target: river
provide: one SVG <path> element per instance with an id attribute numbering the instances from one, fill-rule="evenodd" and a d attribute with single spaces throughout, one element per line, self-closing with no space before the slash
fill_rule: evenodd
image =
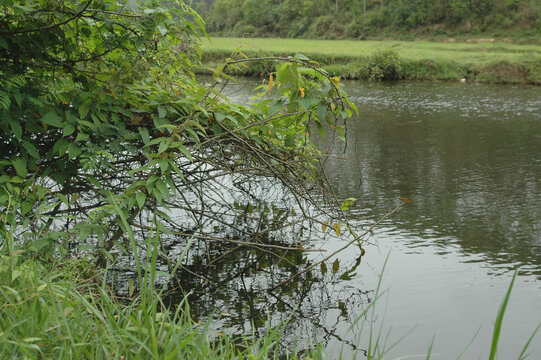
<path id="1" fill-rule="evenodd" d="M 401 209 L 376 227 L 361 262 L 355 250 L 339 254 L 340 270 L 324 274 L 327 281 L 309 296 L 309 305 L 299 304 L 299 314 L 291 320 L 300 324 L 292 332 L 302 338 L 321 341 L 331 358 L 363 358 L 368 347 L 370 326 L 375 335 L 381 330 L 388 347 L 404 336 L 383 358 L 424 359 L 433 338 L 432 359 L 455 359 L 465 350 L 462 359 L 488 358 L 494 320 L 515 269 L 520 268 L 504 320 L 498 355 L 500 359 L 516 358 L 533 331 L 541 322 L 541 87 L 451 83 L 368 83 L 350 81 L 342 84 L 359 108 L 360 116 L 347 123 L 347 147 L 328 133 L 324 142 L 315 138 L 321 149 L 333 155 L 324 164 L 334 192 L 342 199 L 353 197 L 358 199 L 351 211 L 353 222 L 360 227 L 373 224 L 397 205 L 402 197 L 410 200 Z M 366 319 L 350 329 L 351 325 L 373 299 L 383 265 L 388 257 L 380 288 L 386 290 Z M 225 90 L 234 99 L 244 98 L 259 82 L 247 79 Z M 541 358 L 541 333 L 531 343 L 532 359 Z M 340 242 L 328 242 L 320 246 L 330 251 L 344 245 Z M 319 306 L 325 311 L 312 309 Z"/>

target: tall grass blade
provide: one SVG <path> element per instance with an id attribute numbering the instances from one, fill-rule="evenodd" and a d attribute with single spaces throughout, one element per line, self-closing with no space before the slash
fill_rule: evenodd
<path id="1" fill-rule="evenodd" d="M 490 355 L 488 360 L 494 360 L 497 352 L 497 349 L 503 321 L 503 319 L 506 309 L 512 290 L 515 280 L 518 274 L 518 268 L 514 274 L 508 289 L 501 305 L 498 312 L 494 326 L 494 330 L 492 339 Z"/>
<path id="2" fill-rule="evenodd" d="M 472 344 L 477 337 L 481 329 L 481 325 L 477 330 L 472 338 L 465 348 L 459 355 L 457 358 L 457 360 L 460 360 L 462 357 L 466 352 Z"/>
<path id="3" fill-rule="evenodd" d="M 535 336 L 537 332 L 541 327 L 541 323 L 540 323 L 533 332 L 531 336 L 529 338 L 522 350 L 518 358 L 518 360 L 521 360 L 526 359 L 529 354 L 526 354 L 526 352 L 531 342 Z"/>
<path id="4" fill-rule="evenodd" d="M 435 335 L 434 335 L 431 342 L 429 346 L 427 355 L 426 360 L 429 360 L 431 355 L 433 346 L 435 341 Z"/>

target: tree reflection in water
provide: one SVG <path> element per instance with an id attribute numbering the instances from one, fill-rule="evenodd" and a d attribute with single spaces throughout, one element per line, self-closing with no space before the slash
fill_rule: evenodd
<path id="1" fill-rule="evenodd" d="M 266 177 L 246 177 L 235 173 L 218 178 L 195 193 L 183 193 L 182 206 L 175 206 L 174 198 L 169 201 L 171 215 L 167 229 L 163 229 L 161 236 L 162 246 L 167 257 L 162 256 L 158 266 L 164 273 L 170 270 L 186 246 L 188 239 L 192 238 L 192 244 L 184 261 L 170 281 L 163 283 L 166 276 L 162 276 L 162 286 L 166 288 L 164 304 L 175 307 L 188 293 L 191 314 L 195 321 L 203 321 L 212 316 L 217 330 L 239 335 L 253 334 L 257 338 L 264 331 L 279 325 L 291 317 L 284 329 L 282 348 L 302 350 L 316 339 L 324 344 L 332 339 L 340 341 L 352 351 L 360 350 L 350 336 L 346 339 L 342 339 L 337 328 L 355 320 L 371 300 L 374 290 L 342 285 L 352 278 L 362 259 L 360 250 L 355 246 L 359 256 L 349 263 L 332 259 L 298 276 L 292 277 L 329 254 L 321 249 L 324 244 L 330 242 L 341 243 L 352 238 L 344 231 L 338 237 L 331 225 L 343 218 L 343 214 L 323 199 L 324 192 L 305 193 L 311 201 L 299 201 L 297 194 L 281 184 Z M 115 267 L 114 281 L 117 292 L 129 298 L 130 292 L 127 279 L 132 273 L 133 259 L 125 258 Z M 328 231 L 322 231 L 326 224 L 331 224 Z M 188 203 L 190 207 L 189 213 L 185 208 Z M 288 279 L 284 285 L 276 286 Z M 144 245 L 140 248 L 144 255 Z"/>

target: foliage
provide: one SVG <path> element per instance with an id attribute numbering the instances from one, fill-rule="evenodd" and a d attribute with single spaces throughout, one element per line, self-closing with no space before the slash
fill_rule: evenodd
<path id="1" fill-rule="evenodd" d="M 288 0 L 275 1 L 229 0 L 198 0 L 195 5 L 205 2 L 205 6 L 201 8 L 203 17 L 208 21 L 208 28 L 211 33 L 233 36 L 267 37 L 265 36 L 320 38 L 326 39 L 347 37 L 354 38 L 380 37 L 390 34 L 400 37 L 412 36 L 471 35 L 486 33 L 509 37 L 509 29 L 519 36 L 539 36 L 540 11 L 539 4 L 531 0 L 510 1 L 506 0 L 410 0 L 392 1 L 370 0 L 359 1 L 347 0 L 304 0 L 300 1 Z"/>
<path id="2" fill-rule="evenodd" d="M 401 71 L 401 61 L 397 52 L 393 50 L 384 50 L 380 51 L 377 51 L 369 57 L 365 67 L 367 73 L 366 77 L 370 80 L 382 81 L 383 80 L 399 80 Z"/>
<path id="3" fill-rule="evenodd" d="M 335 119 L 351 116 L 353 108 L 337 82 L 303 56 L 268 59 L 276 64 L 273 84 L 262 85 L 260 98 L 250 107 L 232 104 L 216 90 L 219 84 L 231 79 L 227 72 L 248 60 L 242 57 L 214 70 L 214 83 L 205 87 L 196 82 L 191 63 L 199 59 L 200 50 L 196 41 L 205 34 L 201 18 L 181 1 L 118 2 L 114 0 L 45 1 L 2 1 L 0 7 L 0 173 L 0 220 L 5 224 L 3 232 L 10 232 L 29 250 L 45 258 L 79 254 L 90 255 L 100 266 L 116 264 L 122 257 L 138 270 L 139 288 L 143 288 L 141 272 L 145 267 L 163 265 L 170 273 L 175 270 L 163 243 L 170 241 L 184 247 L 190 237 L 206 245 L 210 242 L 264 243 L 280 236 L 294 237 L 295 223 L 279 222 L 281 209 L 267 208 L 259 222 L 251 221 L 244 228 L 237 224 L 246 214 L 246 208 L 237 206 L 239 193 L 254 196 L 248 185 L 272 178 L 271 185 L 293 194 L 300 207 L 311 203 L 306 184 L 310 181 L 319 187 L 317 159 L 319 154 L 308 138 L 311 124 L 322 130 L 321 124 L 328 124 L 342 132 Z M 14 248 L 3 242 L 2 249 Z"/>

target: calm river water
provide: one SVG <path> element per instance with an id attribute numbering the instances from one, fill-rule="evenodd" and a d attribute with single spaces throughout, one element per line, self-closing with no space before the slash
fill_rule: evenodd
<path id="1" fill-rule="evenodd" d="M 384 358 L 423 359 L 433 338 L 432 359 L 456 359 L 465 349 L 478 331 L 476 338 L 463 355 L 463 359 L 488 358 L 494 320 L 515 268 L 521 267 L 504 320 L 499 349 L 499 359 L 517 358 L 523 346 L 541 320 L 541 87 L 443 83 L 402 83 L 390 84 L 346 82 L 344 86 L 360 110 L 359 118 L 348 122 L 347 146 L 329 137 L 319 146 L 338 156 L 326 160 L 325 167 L 336 194 L 341 198 L 353 197 L 359 199 L 351 212 L 358 226 L 374 223 L 406 197 L 411 201 L 376 228 L 360 265 L 355 251 L 339 254 L 340 263 L 352 268 L 346 275 L 328 282 L 325 290 L 328 301 L 313 302 L 328 308 L 320 314 L 320 325 L 312 335 L 324 343 L 331 358 L 363 356 L 362 349 L 367 349 L 369 328 L 348 330 L 357 313 L 367 306 L 366 297 L 373 296 L 385 258 L 389 256 L 381 287 L 388 290 L 377 303 L 372 328 L 375 332 L 382 328 L 388 347 L 407 334 Z M 230 96 L 244 97 L 257 83 L 251 80 L 246 80 L 228 89 Z M 541 359 L 541 333 L 531 342 L 532 359 Z M 330 251 L 344 244 L 331 242 L 323 246 Z"/>

